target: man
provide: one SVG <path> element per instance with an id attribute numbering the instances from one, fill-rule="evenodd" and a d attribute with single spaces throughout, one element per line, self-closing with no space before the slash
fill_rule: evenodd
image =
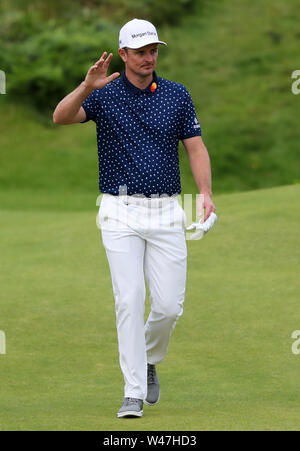
<path id="1" fill-rule="evenodd" d="M 210 160 L 201 137 L 201 130 L 190 95 L 183 85 L 158 77 L 155 71 L 158 53 L 158 45 L 167 45 L 159 40 L 155 27 L 148 21 L 135 19 L 122 26 L 119 37 L 119 54 L 126 66 L 121 78 L 117 72 L 107 77 L 107 72 L 112 55 L 104 52 L 101 57 L 89 70 L 83 82 L 59 103 L 53 115 L 54 122 L 58 124 L 84 123 L 92 119 L 97 125 L 99 168 L 99 187 L 103 195 L 99 211 L 103 242 L 110 269 L 115 302 L 120 364 L 125 381 L 124 402 L 118 413 L 118 417 L 141 417 L 143 413 L 143 402 L 153 406 L 159 401 L 160 385 L 155 366 L 164 360 L 168 347 L 171 334 L 178 319 L 182 315 L 185 290 L 187 257 L 185 231 L 186 215 L 177 199 L 181 191 L 178 152 L 178 141 L 182 140 L 189 157 L 192 172 L 200 192 L 204 197 L 205 221 L 215 209 L 212 199 Z M 150 291 L 151 312 L 144 326 L 145 292 L 144 274 Z"/>

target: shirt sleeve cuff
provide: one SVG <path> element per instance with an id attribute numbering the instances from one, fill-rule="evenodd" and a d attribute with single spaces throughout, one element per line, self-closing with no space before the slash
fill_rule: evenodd
<path id="1" fill-rule="evenodd" d="M 182 136 L 181 135 L 180 140 L 182 140 L 198 136 L 202 136 L 202 134 L 201 130 L 198 130 L 193 133 L 190 133 Z"/>
<path id="2" fill-rule="evenodd" d="M 84 110 L 86 114 L 86 118 L 85 120 L 80 122 L 80 123 L 84 123 L 89 121 L 90 119 L 89 114 L 84 104 L 81 105 Z"/>

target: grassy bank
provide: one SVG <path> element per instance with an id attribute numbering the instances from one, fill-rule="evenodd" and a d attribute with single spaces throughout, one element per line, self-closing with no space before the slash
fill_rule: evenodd
<path id="1" fill-rule="evenodd" d="M 287 2 L 280 0 L 261 2 L 231 0 L 224 2 L 201 2 L 201 6 L 194 14 L 183 17 L 180 26 L 163 25 L 160 29 L 161 38 L 169 43 L 167 48 L 161 48 L 157 70 L 160 75 L 186 85 L 191 92 L 203 131 L 203 138 L 211 155 L 214 193 L 238 191 L 290 184 L 299 182 L 299 158 L 298 143 L 300 139 L 298 121 L 299 96 L 291 94 L 291 72 L 297 68 L 297 55 L 299 44 L 299 35 L 297 17 L 298 3 L 294 0 Z M 94 124 L 56 126 L 51 123 L 51 114 L 45 117 L 31 111 L 27 105 L 20 102 L 16 105 L 12 99 L 8 88 L 7 94 L 0 96 L 1 129 L 0 140 L 0 185 L 2 189 L 17 188 L 72 190 L 76 188 L 94 193 L 98 185 L 96 140 Z M 183 192 L 197 192 L 184 150 L 180 147 Z M 114 23 L 115 36 L 114 47 L 115 58 L 120 58 L 117 54 L 117 27 Z M 63 86 L 69 86 L 67 77 Z M 93 42 L 98 40 L 96 33 Z"/>

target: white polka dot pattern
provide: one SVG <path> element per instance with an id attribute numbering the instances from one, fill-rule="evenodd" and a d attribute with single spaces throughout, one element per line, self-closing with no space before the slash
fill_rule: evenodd
<path id="1" fill-rule="evenodd" d="M 152 93 L 150 87 L 153 82 L 144 90 L 139 89 L 129 82 L 124 73 L 117 79 L 110 83 L 100 90 L 94 90 L 82 104 L 87 116 L 85 121 L 94 120 L 97 126 L 97 134 L 99 169 L 99 188 L 102 193 L 119 194 L 119 187 L 126 185 L 128 194 L 142 194 L 149 197 L 153 194 L 166 194 L 170 196 L 181 192 L 180 174 L 178 152 L 178 144 L 179 140 L 201 135 L 201 129 L 196 114 L 193 103 L 187 88 L 180 84 L 158 77 L 154 71 L 153 80 L 157 85 L 157 89 Z"/>

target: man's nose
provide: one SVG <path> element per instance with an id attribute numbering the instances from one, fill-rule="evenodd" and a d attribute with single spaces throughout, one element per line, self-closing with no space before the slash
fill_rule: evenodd
<path id="1" fill-rule="evenodd" d="M 145 57 L 146 61 L 147 62 L 152 63 L 153 61 L 153 56 L 150 52 L 149 54 L 146 54 L 146 59 Z"/>

